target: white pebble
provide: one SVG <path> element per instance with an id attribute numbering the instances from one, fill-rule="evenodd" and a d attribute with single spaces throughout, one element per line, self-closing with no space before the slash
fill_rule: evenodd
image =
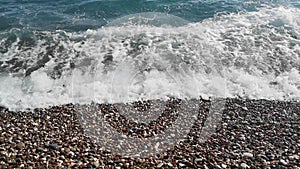
<path id="1" fill-rule="evenodd" d="M 248 111 L 248 108 L 246 107 L 242 107 L 242 109 Z"/>
<path id="2" fill-rule="evenodd" d="M 71 151 L 68 153 L 72 156 L 76 155 L 75 154 L 75 153 Z"/>
<path id="3" fill-rule="evenodd" d="M 46 161 L 47 160 L 46 157 L 41 158 L 42 161 Z"/>
<path id="4" fill-rule="evenodd" d="M 298 155 L 291 155 L 293 156 L 289 156 L 289 159 L 293 160 L 294 159 L 300 159 Z"/>
<path id="5" fill-rule="evenodd" d="M 161 168 L 163 165 L 163 163 L 161 163 L 157 165 L 157 168 Z"/>
<path id="6" fill-rule="evenodd" d="M 287 165 L 288 164 L 285 160 L 281 159 L 280 158 L 279 162 L 284 165 Z"/>
<path id="7" fill-rule="evenodd" d="M 244 168 L 249 168 L 249 166 L 247 164 L 243 163 L 241 163 L 241 167 Z"/>
<path id="8" fill-rule="evenodd" d="M 242 136 L 241 134 L 240 139 L 244 141 L 246 140 L 246 137 L 243 135 Z"/>
<path id="9" fill-rule="evenodd" d="M 196 157 L 195 162 L 203 161 L 203 159 L 201 158 L 197 158 Z"/>
<path id="10" fill-rule="evenodd" d="M 168 162 L 167 164 L 169 167 L 173 167 L 172 163 Z"/>
<path id="11" fill-rule="evenodd" d="M 179 163 L 180 168 L 181 167 L 184 167 L 186 165 L 182 163 Z"/>
<path id="12" fill-rule="evenodd" d="M 93 165 L 94 165 L 98 168 L 100 164 L 99 165 L 99 160 L 95 158 L 94 159 Z"/>
<path id="13" fill-rule="evenodd" d="M 251 153 L 246 152 L 242 154 L 244 155 L 242 156 L 246 157 L 253 158 L 253 154 Z"/>

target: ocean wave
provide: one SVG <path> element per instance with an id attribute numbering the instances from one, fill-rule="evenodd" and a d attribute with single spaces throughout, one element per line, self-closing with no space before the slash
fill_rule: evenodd
<path id="1" fill-rule="evenodd" d="M 1 34 L 0 49 L 0 105 L 14 109 L 21 109 L 41 107 L 71 103 L 110 102 L 127 102 L 142 99 L 165 99 L 171 97 L 183 98 L 236 97 L 256 99 L 300 100 L 300 28 L 299 9 L 291 7 L 276 7 L 266 6 L 257 11 L 233 13 L 213 17 L 199 22 L 178 26 L 157 26 L 133 24 L 103 28 L 78 32 L 67 32 L 62 30 L 52 31 L 32 31 L 21 29 L 12 29 Z"/>

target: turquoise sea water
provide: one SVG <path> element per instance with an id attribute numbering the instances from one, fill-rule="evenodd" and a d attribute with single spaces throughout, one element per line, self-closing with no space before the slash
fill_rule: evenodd
<path id="1" fill-rule="evenodd" d="M 17 108 L 36 107 L 73 102 L 88 102 L 92 100 L 105 101 L 112 97 L 110 93 L 121 93 L 128 89 L 113 87 L 112 81 L 105 81 L 109 77 L 123 78 L 119 74 L 136 80 L 129 95 L 135 100 L 141 98 L 163 98 L 170 95 L 186 97 L 210 96 L 282 99 L 300 99 L 300 83 L 299 79 L 300 63 L 300 3 L 296 0 L 270 0 L 266 1 L 250 0 L 111 0 L 88 1 L 70 0 L 47 1 L 43 0 L 18 0 L 14 1 L 0 0 L 0 105 Z M 152 19 L 153 25 L 122 25 L 125 19 L 144 17 Z M 198 92 L 191 91 L 191 86 L 198 86 Z M 193 75 L 191 83 L 186 75 Z M 120 97 L 119 101 L 125 101 L 129 99 Z M 112 88 L 116 90 L 108 93 L 108 88 Z M 182 72 L 175 69 L 181 67 Z M 171 26 L 166 28 L 163 24 Z M 87 92 L 91 90 L 93 85 L 93 92 Z M 74 80 L 74 75 L 79 78 Z"/>
<path id="2" fill-rule="evenodd" d="M 300 7 L 296 0 L 285 1 L 287 0 L 260 1 L 238 0 L 172 0 L 168 1 L 156 0 L 98 0 L 100 1 L 92 0 L 87 1 L 75 0 L 68 1 L 66 0 L 48 1 L 40 0 L 19 0 L 15 1 L 1 0 L 0 3 L 0 31 L 6 31 L 15 28 L 34 30 L 55 30 L 82 31 L 88 29 L 96 29 L 119 17 L 131 14 L 145 12 L 160 12 L 175 15 L 192 22 L 198 22 L 208 18 L 212 18 L 216 15 L 226 14 L 234 12 L 245 11 L 253 11 L 262 6 L 267 5 L 282 5 Z"/>

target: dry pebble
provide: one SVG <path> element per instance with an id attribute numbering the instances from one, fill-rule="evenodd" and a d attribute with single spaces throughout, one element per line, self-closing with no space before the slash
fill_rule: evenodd
<path id="1" fill-rule="evenodd" d="M 211 101 L 199 100 L 200 108 L 198 113 L 198 119 L 185 139 L 170 147 L 166 151 L 151 157 L 143 158 L 124 157 L 104 149 L 87 134 L 78 119 L 77 106 L 71 104 L 51 107 L 46 109 L 37 109 L 26 112 L 13 112 L 0 107 L 0 169 L 11 168 L 206 168 L 296 168 L 300 168 L 300 102 L 293 101 L 244 100 L 238 99 L 227 99 L 221 121 L 212 135 L 203 142 L 199 141 L 201 130 L 209 111 Z M 148 123 L 139 123 L 117 112 L 114 106 L 109 104 L 80 105 L 86 109 L 94 105 L 107 119 L 107 123 L 118 131 L 123 133 L 128 137 L 148 138 L 162 133 L 175 122 L 178 115 L 177 108 L 181 101 L 176 99 L 168 101 L 160 117 L 156 120 Z M 150 101 L 140 101 L 134 103 L 136 110 L 145 113 L 152 113 L 149 109 Z M 154 102 L 163 102 L 156 99 Z"/>
<path id="2" fill-rule="evenodd" d="M 244 168 L 249 168 L 249 166 L 247 164 L 243 163 L 241 163 L 241 167 Z"/>
<path id="3" fill-rule="evenodd" d="M 251 153 L 246 152 L 244 153 L 243 154 L 244 157 L 253 158 L 253 154 Z"/>

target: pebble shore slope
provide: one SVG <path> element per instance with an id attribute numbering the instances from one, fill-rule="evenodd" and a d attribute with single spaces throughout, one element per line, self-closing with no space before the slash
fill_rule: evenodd
<path id="1" fill-rule="evenodd" d="M 275 168 L 300 169 L 300 103 L 289 101 L 252 100 L 226 99 L 226 104 L 221 120 L 214 134 L 203 143 L 198 141 L 202 125 L 209 110 L 210 101 L 199 100 L 200 108 L 197 120 L 185 140 L 180 142 L 162 153 L 148 158 L 135 158 L 123 157 L 103 149 L 97 143 L 84 133 L 83 127 L 78 121 L 75 106 L 71 104 L 42 109 L 37 109 L 27 112 L 13 112 L 0 107 L 0 169 L 13 168 L 108 168 L 230 168 Z M 103 114 L 110 113 L 106 121 L 117 130 L 130 136 L 135 135 L 139 137 L 151 137 L 151 133 L 157 134 L 160 130 L 164 130 L 164 125 L 171 125 L 177 115 L 170 112 L 164 112 L 165 118 L 158 119 L 156 123 L 151 123 L 149 127 L 130 122 L 113 110 L 113 105 L 101 105 L 97 105 Z M 137 109 L 142 110 L 147 108 L 147 102 L 135 102 Z M 174 108 L 175 102 L 169 102 L 170 109 Z M 148 136 L 141 134 L 147 129 Z M 128 130 L 129 126 L 136 129 Z"/>

